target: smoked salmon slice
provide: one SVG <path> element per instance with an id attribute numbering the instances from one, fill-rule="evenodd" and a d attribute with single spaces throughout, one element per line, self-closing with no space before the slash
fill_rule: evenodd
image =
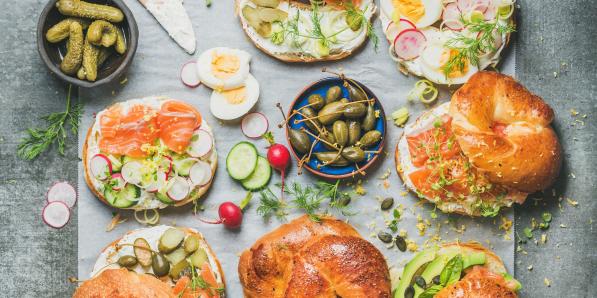
<path id="1" fill-rule="evenodd" d="M 122 109 L 121 105 L 115 105 L 106 110 L 102 115 L 100 119 L 100 129 L 101 137 L 99 143 L 100 150 L 107 153 L 118 155 L 125 155 L 133 157 L 143 157 L 148 154 L 141 149 L 144 144 L 151 144 L 159 135 L 159 130 L 156 119 L 156 114 L 154 110 L 144 105 L 135 105 L 126 111 Z"/>
<path id="2" fill-rule="evenodd" d="M 201 114 L 191 105 L 177 101 L 168 101 L 162 105 L 160 110 L 157 114 L 157 124 L 160 130 L 159 137 L 169 149 L 175 152 L 180 153 L 184 152 L 189 145 L 194 131 L 201 126 L 202 120 Z"/>
<path id="3" fill-rule="evenodd" d="M 451 117 L 446 115 L 439 119 L 436 126 L 433 128 L 415 135 L 409 136 L 406 137 L 413 165 L 417 167 L 422 167 L 431 158 L 436 158 L 441 155 L 444 159 L 448 159 L 456 155 L 462 151 L 455 140 L 451 127 Z"/>
<path id="4" fill-rule="evenodd" d="M 514 298 L 518 296 L 507 283 L 503 276 L 499 275 L 488 270 L 487 268 L 479 266 L 475 266 L 463 279 L 453 284 L 446 287 L 437 293 L 434 297 L 437 298 L 494 298 L 492 297 Z"/>
<path id="5" fill-rule="evenodd" d="M 203 281 L 193 286 L 192 281 L 188 276 L 184 276 L 179 279 L 173 289 L 174 294 L 178 297 L 185 298 L 215 298 L 220 297 L 218 290 L 219 287 L 212 270 L 207 263 L 204 263 L 200 272 L 199 279 Z M 207 288 L 201 288 L 201 286 L 204 286 L 207 285 Z"/>

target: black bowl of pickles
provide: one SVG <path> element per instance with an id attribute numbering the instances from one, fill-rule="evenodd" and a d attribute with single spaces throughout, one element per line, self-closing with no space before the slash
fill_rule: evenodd
<path id="1" fill-rule="evenodd" d="M 38 50 L 42 59 L 49 69 L 61 79 L 69 83 L 82 87 L 90 88 L 119 80 L 128 68 L 136 52 L 139 34 L 136 22 L 129 8 L 120 0 L 50 0 L 43 10 L 38 21 L 37 34 Z"/>
<path id="2" fill-rule="evenodd" d="M 298 161 L 299 173 L 303 167 L 314 174 L 325 178 L 338 179 L 357 176 L 366 174 L 365 170 L 377 160 L 383 148 L 385 141 L 386 126 L 385 113 L 377 97 L 365 85 L 342 75 L 322 79 L 305 88 L 296 98 L 287 114 L 286 135 L 293 154 Z"/>

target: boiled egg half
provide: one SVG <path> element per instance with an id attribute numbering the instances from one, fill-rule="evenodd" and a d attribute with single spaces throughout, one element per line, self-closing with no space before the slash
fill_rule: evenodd
<path id="1" fill-rule="evenodd" d="M 196 64 L 198 77 L 203 84 L 215 90 L 222 91 L 243 87 L 249 76 L 249 65 L 251 57 L 246 51 L 224 47 L 217 47 L 204 51 L 199 57 Z"/>
<path id="2" fill-rule="evenodd" d="M 400 18 L 406 19 L 415 24 L 417 28 L 421 28 L 429 26 L 433 24 L 439 20 L 441 16 L 443 8 L 442 0 L 381 0 L 380 5 L 382 10 L 385 15 L 390 16 L 395 23 L 399 23 Z"/>
<path id="3" fill-rule="evenodd" d="M 210 102 L 210 112 L 217 118 L 224 120 L 234 120 L 239 118 L 248 113 L 258 101 L 260 90 L 258 81 L 249 73 L 245 82 L 243 82 L 243 86 L 233 89 L 222 91 L 218 90 L 214 90 L 211 95 Z"/>

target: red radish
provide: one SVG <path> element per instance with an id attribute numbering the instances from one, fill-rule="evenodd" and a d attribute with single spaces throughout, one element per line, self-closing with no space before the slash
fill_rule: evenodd
<path id="1" fill-rule="evenodd" d="M 266 133 L 265 137 L 271 145 L 268 150 L 267 155 L 267 159 L 270 165 L 275 169 L 281 173 L 281 198 L 284 194 L 284 186 L 285 176 L 286 170 L 290 163 L 290 155 L 289 151 L 287 147 L 281 144 L 275 143 L 272 133 Z"/>
<path id="2" fill-rule="evenodd" d="M 450 3 L 444 7 L 442 14 L 442 18 L 444 21 L 444 25 L 449 29 L 455 31 L 461 31 L 464 27 L 461 21 L 461 12 L 456 3 Z"/>
<path id="3" fill-rule="evenodd" d="M 202 157 L 208 154 L 212 150 L 213 144 L 213 139 L 210 133 L 203 129 L 199 129 L 194 131 L 191 142 L 186 151 L 190 156 L 195 157 Z"/>
<path id="4" fill-rule="evenodd" d="M 203 186 L 207 184 L 211 181 L 212 175 L 212 170 L 210 164 L 206 162 L 202 161 L 198 161 L 189 169 L 189 178 L 193 185 Z"/>
<path id="5" fill-rule="evenodd" d="M 112 172 L 112 166 L 111 162 L 109 158 L 103 154 L 96 154 L 91 158 L 90 163 L 90 170 L 92 174 L 95 178 L 100 180 L 104 180 L 110 177 Z"/>
<path id="6" fill-rule="evenodd" d="M 493 0 L 494 1 L 490 1 L 490 2 L 487 9 L 484 13 L 484 16 L 485 20 L 493 20 L 496 18 L 498 11 L 497 1 Z"/>
<path id="7" fill-rule="evenodd" d="M 456 2 L 458 7 L 460 10 L 461 11 L 467 13 L 465 12 L 470 12 L 473 7 L 476 0 L 457 0 Z"/>
<path id="8" fill-rule="evenodd" d="M 269 128 L 269 122 L 265 115 L 261 113 L 257 112 L 253 112 L 246 115 L 242 120 L 241 125 L 241 129 L 243 133 L 249 138 L 256 139 L 262 137 L 266 133 Z"/>
<path id="9" fill-rule="evenodd" d="M 399 27 L 403 29 L 411 28 L 415 29 L 417 28 L 415 24 L 409 20 L 408 19 L 400 18 L 399 23 Z"/>
<path id="10" fill-rule="evenodd" d="M 166 186 L 168 176 L 165 172 L 159 171 L 156 174 L 156 181 L 152 181 L 151 184 L 146 187 L 145 190 L 151 193 L 153 193 L 158 192 L 165 184 Z"/>
<path id="11" fill-rule="evenodd" d="M 239 228 L 241 226 L 243 218 L 243 214 L 241 208 L 232 202 L 223 202 L 219 207 L 218 212 L 219 216 L 219 220 L 212 220 L 200 219 L 202 222 L 210 224 L 223 224 L 226 228 L 233 229 Z"/>
<path id="12" fill-rule="evenodd" d="M 46 194 L 46 198 L 48 203 L 54 202 L 59 201 L 57 202 L 62 202 L 68 206 L 66 207 L 72 208 L 76 204 L 77 200 L 77 193 L 74 187 L 67 182 L 58 182 L 51 186 Z"/>
<path id="13" fill-rule="evenodd" d="M 491 4 L 492 0 L 477 0 L 473 3 L 471 11 L 475 11 L 474 10 L 484 13 L 487 11 Z"/>
<path id="14" fill-rule="evenodd" d="M 198 87 L 201 83 L 199 78 L 197 74 L 196 65 L 196 61 L 190 61 L 186 63 L 185 63 L 182 68 L 180 74 L 181 81 L 182 81 L 185 86 L 192 88 Z"/>
<path id="15" fill-rule="evenodd" d="M 426 38 L 424 34 L 420 31 L 416 29 L 406 29 L 399 34 L 394 41 L 394 50 L 397 56 L 402 59 L 406 60 L 410 60 L 414 59 L 418 57 L 425 46 L 426 42 Z"/>
<path id="16" fill-rule="evenodd" d="M 173 200 L 178 202 L 184 200 L 189 194 L 191 190 L 191 186 L 189 182 L 184 178 L 178 176 L 173 178 L 172 183 L 169 190 L 167 192 L 168 197 Z"/>
<path id="17" fill-rule="evenodd" d="M 113 183 L 112 188 L 113 190 L 118 191 L 122 189 L 126 186 L 126 182 L 120 173 L 116 173 L 111 175 L 111 182 Z"/>
<path id="18" fill-rule="evenodd" d="M 394 41 L 396 37 L 402 31 L 408 29 L 416 29 L 416 25 L 407 19 L 401 18 L 398 24 L 397 25 L 392 20 L 387 26 L 385 32 L 386 36 L 390 42 Z"/>
<path id="19" fill-rule="evenodd" d="M 124 164 L 121 169 L 121 173 L 124 180 L 128 183 L 138 185 L 141 183 L 142 177 L 142 173 L 143 165 L 141 162 L 137 161 L 129 161 Z"/>
<path id="20" fill-rule="evenodd" d="M 60 201 L 49 202 L 43 209 L 42 212 L 42 220 L 49 226 L 53 228 L 59 229 L 65 226 L 69 222 L 70 218 L 70 210 L 68 206 L 64 203 Z"/>

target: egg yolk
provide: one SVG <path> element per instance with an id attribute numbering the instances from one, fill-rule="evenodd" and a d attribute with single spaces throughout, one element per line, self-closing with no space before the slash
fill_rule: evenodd
<path id="1" fill-rule="evenodd" d="M 458 50 L 454 49 L 450 49 L 448 50 L 444 50 L 440 59 L 440 63 L 442 67 L 446 65 L 447 64 L 449 60 L 458 55 Z M 469 64 L 467 59 L 464 62 L 464 66 L 461 70 L 459 67 L 454 68 L 448 75 L 448 78 L 463 77 L 468 71 Z"/>
<path id="2" fill-rule="evenodd" d="M 214 76 L 220 79 L 224 79 L 228 78 L 232 76 L 239 70 L 240 66 L 240 61 L 238 57 L 233 55 L 222 54 L 214 52 L 212 58 L 212 72 Z"/>
<path id="3" fill-rule="evenodd" d="M 399 21 L 401 16 L 411 21 L 415 24 L 419 22 L 421 18 L 425 15 L 425 8 L 421 1 L 422 0 L 392 0 L 393 5 L 397 12 L 394 16 L 395 22 Z"/>
<path id="4" fill-rule="evenodd" d="M 226 91 L 222 91 L 221 94 L 226 100 L 229 104 L 238 104 L 243 103 L 246 97 L 246 89 L 244 86 L 238 88 Z"/>

